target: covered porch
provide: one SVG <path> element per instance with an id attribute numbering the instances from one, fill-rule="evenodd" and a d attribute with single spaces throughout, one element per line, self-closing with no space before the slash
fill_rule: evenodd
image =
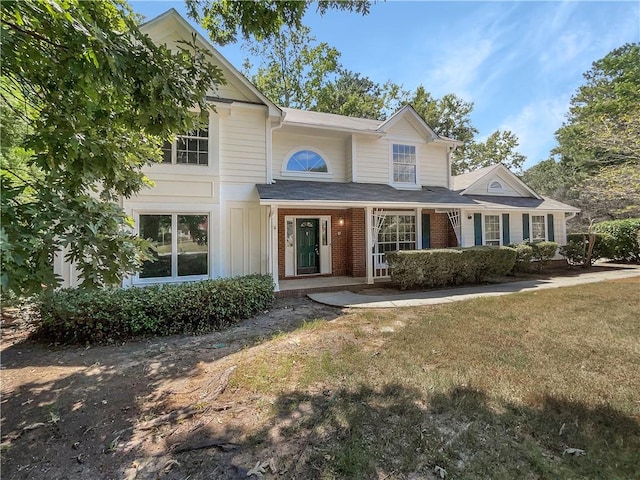
<path id="1" fill-rule="evenodd" d="M 371 285 L 389 278 L 390 273 L 385 260 L 388 251 L 455 247 L 461 243 L 460 203 L 465 203 L 465 199 L 445 188 L 433 187 L 410 191 L 397 190 L 387 185 L 347 184 L 333 184 L 329 182 L 279 181 L 274 184 L 258 186 L 262 205 L 268 206 L 269 246 L 269 271 L 273 275 L 278 291 L 287 292 L 313 290 L 346 286 L 357 288 Z"/>

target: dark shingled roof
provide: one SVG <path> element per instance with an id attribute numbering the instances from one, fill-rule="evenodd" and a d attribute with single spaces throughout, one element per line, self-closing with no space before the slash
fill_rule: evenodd
<path id="1" fill-rule="evenodd" d="M 533 210 L 560 210 L 570 212 L 577 212 L 581 211 L 577 208 L 549 198 L 544 197 L 540 199 L 529 197 L 492 196 L 490 195 L 466 195 L 464 196 L 472 200 L 477 204 L 481 206 L 488 206 L 495 208 L 500 206 L 510 208 L 519 208 Z"/>
<path id="2" fill-rule="evenodd" d="M 282 180 L 278 180 L 271 184 L 257 184 L 260 200 L 289 201 L 312 201 L 400 203 L 435 204 L 453 204 L 463 206 L 473 206 L 475 202 L 444 187 L 425 187 L 415 190 L 399 190 L 384 184 L 344 183 L 330 182 Z"/>

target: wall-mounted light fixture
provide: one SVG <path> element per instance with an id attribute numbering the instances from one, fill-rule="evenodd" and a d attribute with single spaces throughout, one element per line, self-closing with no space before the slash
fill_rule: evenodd
<path id="1" fill-rule="evenodd" d="M 473 217 L 470 213 L 467 217 L 467 219 L 471 220 Z"/>
<path id="2" fill-rule="evenodd" d="M 344 219 L 343 217 L 339 217 L 338 223 L 340 226 L 344 226 Z"/>

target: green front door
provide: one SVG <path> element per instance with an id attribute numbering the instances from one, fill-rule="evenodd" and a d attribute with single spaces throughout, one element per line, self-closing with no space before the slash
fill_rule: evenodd
<path id="1" fill-rule="evenodd" d="M 319 219 L 296 219 L 296 243 L 297 275 L 319 273 Z"/>

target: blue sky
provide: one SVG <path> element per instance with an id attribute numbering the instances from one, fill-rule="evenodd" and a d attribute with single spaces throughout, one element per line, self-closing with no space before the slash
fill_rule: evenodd
<path id="1" fill-rule="evenodd" d="M 449 1 L 445 2 L 389 1 L 372 5 L 370 15 L 364 16 L 343 12 L 330 12 L 322 18 L 311 9 L 304 19 L 318 41 L 327 42 L 341 52 L 341 64 L 378 82 L 391 80 L 412 91 L 421 84 L 436 97 L 451 92 L 475 104 L 472 119 L 483 139 L 497 129 L 510 129 L 520 138 L 520 152 L 528 157 L 525 168 L 547 158 L 555 143 L 554 132 L 562 124 L 571 96 L 583 82 L 582 74 L 588 70 L 593 62 L 624 43 L 640 41 L 640 2 L 576 2 Z M 173 7 L 186 17 L 183 2 L 155 1 L 132 1 L 133 8 L 149 19 Z M 216 48 L 239 69 L 248 54 L 239 44 Z"/>

